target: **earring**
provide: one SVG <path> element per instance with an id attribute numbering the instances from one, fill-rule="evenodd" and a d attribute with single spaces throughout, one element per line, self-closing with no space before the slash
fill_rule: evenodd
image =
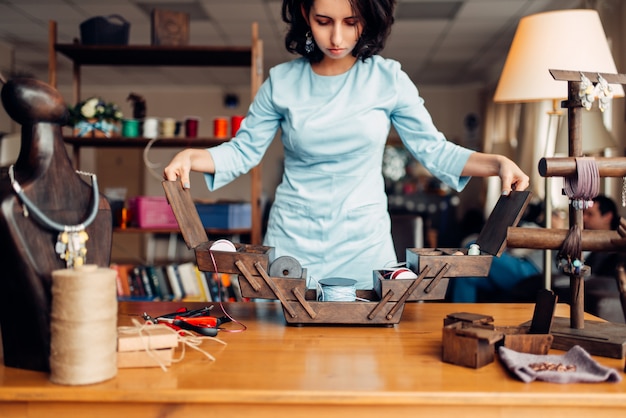
<path id="1" fill-rule="evenodd" d="M 612 99 L 613 95 L 612 89 L 606 80 L 598 73 L 598 82 L 595 88 L 599 101 L 599 109 L 602 111 L 606 110 L 611 99 Z"/>
<path id="2" fill-rule="evenodd" d="M 590 110 L 594 100 L 594 87 L 590 80 L 581 72 L 581 82 L 579 92 L 579 97 L 581 100 L 583 106 L 588 110 Z"/>
<path id="3" fill-rule="evenodd" d="M 314 51 L 315 45 L 313 41 L 313 40 L 311 31 L 308 31 L 305 35 L 306 40 L 305 41 L 305 46 L 304 48 L 306 53 L 309 54 Z"/>

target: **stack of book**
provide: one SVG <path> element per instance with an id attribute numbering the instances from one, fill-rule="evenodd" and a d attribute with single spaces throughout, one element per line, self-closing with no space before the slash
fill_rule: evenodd
<path id="1" fill-rule="evenodd" d="M 119 368 L 160 367 L 169 367 L 172 362 L 174 351 L 178 344 L 178 335 L 174 330 L 166 325 L 159 324 L 155 324 L 136 329 L 125 327 L 120 328 L 118 332 L 117 364 Z"/>
<path id="2" fill-rule="evenodd" d="M 149 265 L 111 264 L 111 268 L 117 270 L 117 291 L 119 300 L 168 301 L 201 302 L 218 302 L 243 301 L 237 275 L 207 272 L 200 271 L 195 263 L 191 262 L 177 264 L 173 263 L 159 266 Z"/>

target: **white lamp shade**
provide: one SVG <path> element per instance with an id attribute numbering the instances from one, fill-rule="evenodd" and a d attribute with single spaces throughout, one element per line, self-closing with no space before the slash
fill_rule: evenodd
<path id="1" fill-rule="evenodd" d="M 529 102 L 533 101 L 567 99 L 567 81 L 556 81 L 549 72 L 550 69 L 616 74 L 617 70 L 607 42 L 605 33 L 598 14 L 595 10 L 574 9 L 541 13 L 527 16 L 521 19 L 516 32 L 499 81 L 494 98 L 494 102 Z M 615 97 L 625 96 L 622 84 L 611 85 Z"/>

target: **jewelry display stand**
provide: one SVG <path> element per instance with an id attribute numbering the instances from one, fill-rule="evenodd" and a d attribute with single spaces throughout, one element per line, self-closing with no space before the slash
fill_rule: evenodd
<path id="1" fill-rule="evenodd" d="M 47 84 L 34 79 L 17 78 L 7 81 L 2 88 L 2 103 L 9 116 L 21 125 L 21 146 L 17 162 L 8 170 L 4 166 L 0 173 L 0 267 L 2 274 L 0 281 L 0 322 L 2 333 L 4 365 L 12 367 L 49 372 L 51 289 L 51 275 L 54 270 L 62 269 L 85 262 L 108 268 L 111 249 L 112 218 L 109 204 L 105 197 L 97 192 L 97 178 L 92 174 L 92 184 L 85 182 L 73 167 L 62 140 L 62 125 L 67 117 L 67 107 L 58 91 Z M 58 229 L 50 228 L 51 224 L 67 228 L 68 233 L 78 239 L 81 255 L 70 260 L 61 259 L 67 255 Z M 42 217 L 49 222 L 41 222 Z"/>
<path id="2" fill-rule="evenodd" d="M 566 350 L 578 344 L 592 354 L 614 358 L 624 358 L 626 354 L 626 324 L 584 320 L 584 278 L 589 268 L 581 268 L 576 271 L 566 272 L 570 278 L 570 289 L 572 297 L 570 312 L 570 318 L 555 317 L 551 331 L 554 337 L 552 348 Z M 602 78 L 610 84 L 626 84 L 626 74 L 603 74 L 575 71 L 549 70 L 554 79 L 568 82 L 568 99 L 561 104 L 568 112 L 569 156 L 564 158 L 542 158 L 539 164 L 539 174 L 544 177 L 564 177 L 576 175 L 577 171 L 576 158 L 583 156 L 581 131 L 582 119 L 581 112 L 585 112 L 580 92 L 584 76 L 593 83 L 598 83 Z M 626 249 L 626 240 L 616 231 L 583 230 L 583 209 L 570 204 L 569 214 L 570 228 L 575 226 L 579 227 L 581 247 L 578 254 L 572 254 L 573 259 L 582 260 L 582 251 L 617 251 Z M 551 229 L 535 230 L 529 233 L 521 228 L 511 228 L 507 238 L 508 247 L 560 250 L 568 234 L 567 230 Z M 595 158 L 600 177 L 624 177 L 626 173 L 626 158 Z"/>

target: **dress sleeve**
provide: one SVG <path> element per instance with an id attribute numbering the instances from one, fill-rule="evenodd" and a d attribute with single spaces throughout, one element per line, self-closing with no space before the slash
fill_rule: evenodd
<path id="1" fill-rule="evenodd" d="M 215 174 L 205 173 L 205 179 L 208 189 L 212 191 L 227 184 L 248 171 L 258 165 L 277 132 L 282 116 L 273 105 L 271 76 L 261 86 L 241 124 L 236 136 L 229 141 L 208 149 L 212 156 L 215 163 Z"/>
<path id="2" fill-rule="evenodd" d="M 405 72 L 398 70 L 397 77 L 397 102 L 391 114 L 391 120 L 404 145 L 415 158 L 433 175 L 450 187 L 458 191 L 463 190 L 471 177 L 462 177 L 461 173 L 470 155 L 473 151 L 448 141 L 441 132 L 437 130 L 424 104 L 424 100 L 419 95 L 417 88 Z"/>

